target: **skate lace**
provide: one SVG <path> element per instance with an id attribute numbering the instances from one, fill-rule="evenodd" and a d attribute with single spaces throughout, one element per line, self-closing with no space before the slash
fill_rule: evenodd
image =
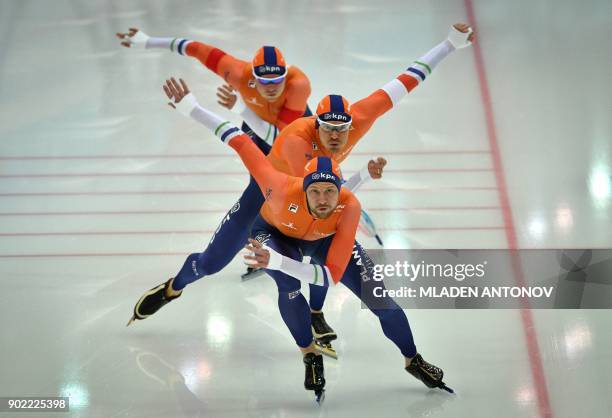
<path id="1" fill-rule="evenodd" d="M 439 378 L 442 374 L 442 370 L 439 368 L 427 362 L 421 358 L 419 363 L 419 367 L 424 371 L 434 378 Z"/>

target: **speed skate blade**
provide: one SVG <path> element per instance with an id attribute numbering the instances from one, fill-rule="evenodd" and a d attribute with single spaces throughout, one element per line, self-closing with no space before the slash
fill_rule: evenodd
<path id="1" fill-rule="evenodd" d="M 325 389 L 319 391 L 315 391 L 315 400 L 318 404 L 320 406 L 322 405 L 325 399 Z"/>
<path id="2" fill-rule="evenodd" d="M 338 359 L 338 355 L 336 351 L 330 343 L 325 344 L 318 341 L 315 341 L 315 349 L 322 354 L 335 359 Z"/>
<path id="3" fill-rule="evenodd" d="M 446 384 L 442 383 L 439 387 L 439 388 L 444 390 L 452 394 L 454 394 L 455 393 L 453 389 L 447 386 Z"/>
<path id="4" fill-rule="evenodd" d="M 265 269 L 253 269 L 255 270 L 250 270 L 243 274 L 241 276 L 242 281 L 245 281 L 253 279 L 258 277 L 264 274 L 265 273 Z"/>
<path id="5" fill-rule="evenodd" d="M 126 325 L 127 328 L 130 325 L 134 322 L 135 322 L 136 318 L 134 315 L 130 318 L 130 319 Z"/>
<path id="6" fill-rule="evenodd" d="M 382 240 L 378 234 L 376 234 L 375 237 L 380 246 L 383 246 L 384 248 L 384 245 Z"/>

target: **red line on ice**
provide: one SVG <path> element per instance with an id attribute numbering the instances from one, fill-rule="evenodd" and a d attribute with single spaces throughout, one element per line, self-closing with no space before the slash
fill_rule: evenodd
<path id="1" fill-rule="evenodd" d="M 30 156 L 26 155 L 4 156 L 0 156 L 0 161 L 9 161 L 64 160 L 92 160 L 115 159 L 195 159 L 218 158 L 238 158 L 235 154 L 229 152 L 225 153 L 189 154 L 154 154 L 98 155 L 54 155 Z M 453 155 L 490 154 L 490 150 L 403 150 L 391 151 L 385 151 L 385 155 L 442 155 L 446 154 Z M 358 156 L 370 156 L 379 153 L 379 151 L 361 151 L 359 152 L 352 152 L 351 155 Z"/>
<path id="2" fill-rule="evenodd" d="M 496 130 L 492 103 L 481 48 L 477 38 L 472 46 L 485 116 L 488 140 L 493 162 L 494 171 L 499 190 L 500 202 L 509 250 L 516 250 L 518 246 L 517 239 L 508 192 L 506 184 Z M 524 306 L 520 311 L 527 347 L 530 366 L 538 403 L 539 414 L 543 417 L 552 417 L 552 410 L 550 405 L 549 396 L 532 313 L 528 306 Z M 517 286 L 525 286 L 525 281 L 520 259 L 516 253 L 512 257 L 512 266 Z M 477 30 L 476 22 L 472 0 L 464 0 L 465 7 L 470 25 Z"/>
<path id="3" fill-rule="evenodd" d="M 183 210 L 134 210 L 104 211 L 58 211 L 36 212 L 0 212 L 0 216 L 9 217 L 46 216 L 115 216 L 138 215 L 165 215 L 188 214 L 208 214 L 212 213 L 217 214 L 225 213 L 227 209 L 187 209 Z M 411 207 L 389 208 L 382 207 L 380 208 L 365 208 L 369 212 L 392 212 L 396 211 L 400 212 L 407 211 L 459 211 L 464 210 L 468 211 L 477 210 L 499 210 L 499 206 L 463 206 L 451 207 L 440 206 L 438 207 Z"/>
<path id="4" fill-rule="evenodd" d="M 238 195 L 244 190 L 227 190 L 169 190 L 139 191 L 91 191 L 43 192 L 6 192 L 0 193 L 0 197 L 36 197 L 59 196 L 102 196 L 131 195 L 135 196 L 148 195 L 200 195 L 231 194 Z M 497 186 L 451 186 L 445 187 L 380 187 L 359 189 L 359 193 L 370 192 L 430 192 L 443 190 L 462 191 L 498 191 Z"/>
<path id="5" fill-rule="evenodd" d="M 211 234 L 215 231 L 211 229 L 205 229 L 201 230 L 143 230 L 121 231 L 79 231 L 19 232 L 6 232 L 0 233 L 0 237 L 27 237 L 50 236 L 102 236 L 125 235 L 161 235 L 170 234 L 193 235 Z M 405 230 L 414 231 L 455 231 L 478 230 L 503 230 L 504 226 L 468 226 L 456 227 L 452 226 L 446 227 L 396 227 L 378 228 L 382 231 L 401 231 Z"/>
<path id="6" fill-rule="evenodd" d="M 195 171 L 173 172 L 112 172 L 64 173 L 31 173 L 9 174 L 0 174 L 0 179 L 39 178 L 70 178 L 101 177 L 160 177 L 191 176 L 215 176 L 246 175 L 246 170 L 241 171 Z M 489 172 L 494 170 L 490 168 L 471 168 L 463 167 L 461 168 L 421 168 L 399 169 L 389 169 L 385 170 L 385 174 L 398 173 L 410 173 L 414 174 L 421 173 L 458 173 Z M 346 171 L 347 176 L 353 173 L 350 171 Z"/>

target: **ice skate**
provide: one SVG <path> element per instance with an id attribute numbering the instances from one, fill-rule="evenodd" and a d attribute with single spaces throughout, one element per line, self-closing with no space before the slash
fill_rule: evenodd
<path id="1" fill-rule="evenodd" d="M 361 214 L 359 225 L 359 229 L 367 236 L 373 237 L 377 240 L 378 244 L 382 247 L 384 246 L 383 242 L 372 219 L 366 211 L 362 209 Z"/>
<path id="2" fill-rule="evenodd" d="M 241 275 L 242 282 L 243 281 L 245 281 L 253 279 L 258 277 L 264 274 L 265 273 L 265 269 L 259 268 L 248 267 L 246 272 Z"/>
<path id="3" fill-rule="evenodd" d="M 137 302 L 134 308 L 133 316 L 128 322 L 126 326 L 128 326 L 136 320 L 142 320 L 152 315 L 169 302 L 179 297 L 182 293 L 182 290 L 177 296 L 167 296 L 167 290 L 174 278 L 168 279 L 168 281 L 146 291 Z"/>
<path id="4" fill-rule="evenodd" d="M 338 355 L 330 342 L 337 339 L 337 335 L 333 329 L 329 326 L 325 320 L 323 313 L 311 313 L 311 326 L 315 342 L 315 347 L 319 352 L 335 359 L 337 359 Z"/>
<path id="5" fill-rule="evenodd" d="M 303 360 L 305 367 L 305 377 L 304 386 L 306 390 L 313 390 L 315 393 L 315 399 L 317 403 L 322 404 L 325 397 L 324 385 L 325 386 L 323 359 L 321 354 L 308 353 L 304 356 Z"/>
<path id="6" fill-rule="evenodd" d="M 412 359 L 411 364 L 404 369 L 416 378 L 424 383 L 428 388 L 439 388 L 445 390 L 450 393 L 454 393 L 454 390 L 450 388 L 442 381 L 444 374 L 443 370 L 425 361 L 419 353 Z"/>

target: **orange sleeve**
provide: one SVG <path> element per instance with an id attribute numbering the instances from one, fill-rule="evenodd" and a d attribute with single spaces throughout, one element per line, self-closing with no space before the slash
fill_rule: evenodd
<path id="1" fill-rule="evenodd" d="M 307 77 L 303 75 L 297 75 L 287 87 L 287 93 L 285 102 L 279 113 L 276 126 L 281 130 L 296 119 L 304 115 L 307 107 L 307 100 L 311 93 L 311 88 L 310 83 Z"/>
<path id="2" fill-rule="evenodd" d="M 288 174 L 292 176 L 301 177 L 304 175 L 304 168 L 307 162 L 312 159 L 312 146 L 310 145 L 300 137 L 296 135 L 289 135 L 282 140 L 281 147 L 281 158 L 286 162 L 289 169 Z"/>
<path id="3" fill-rule="evenodd" d="M 219 75 L 227 82 L 233 86 L 238 84 L 243 72 L 244 66 L 248 62 L 239 60 L 219 49 L 209 45 L 191 40 L 187 46 L 185 51 L 186 55 L 196 58 L 209 69 Z"/>
<path id="4" fill-rule="evenodd" d="M 359 202 L 352 193 L 351 193 L 337 225 L 337 229 L 329 249 L 326 261 L 326 265 L 331 272 L 333 281 L 337 283 L 341 280 L 343 276 L 351 256 L 357 230 L 361 214 L 361 206 Z"/>
<path id="5" fill-rule="evenodd" d="M 284 201 L 286 187 L 289 176 L 275 169 L 263 153 L 246 134 L 242 134 L 233 138 L 229 141 L 229 145 L 238 153 L 245 166 L 249 172 L 255 179 L 266 200 L 270 199 L 273 206 L 277 201 L 282 205 Z"/>
<path id="6" fill-rule="evenodd" d="M 303 111 L 296 110 L 292 110 L 284 106 L 279 113 L 276 125 L 279 130 L 281 130 L 289 124 L 305 114 L 305 107 Z"/>
<path id="7" fill-rule="evenodd" d="M 353 127 L 360 131 L 361 135 L 364 135 L 378 118 L 391 109 L 393 105 L 391 100 L 386 92 L 381 89 L 379 89 L 367 97 L 355 103 L 351 106 L 351 111 L 353 118 Z"/>

